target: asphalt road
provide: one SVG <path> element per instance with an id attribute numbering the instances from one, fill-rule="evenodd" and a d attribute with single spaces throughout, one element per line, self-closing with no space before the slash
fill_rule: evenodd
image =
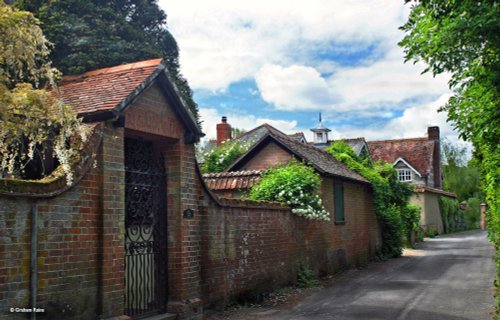
<path id="1" fill-rule="evenodd" d="M 331 287 L 319 289 L 293 308 L 262 318 L 276 320 L 332 319 L 339 320 L 381 319 L 386 320 L 394 319 L 423 320 L 458 320 L 469 319 L 473 320 L 492 319 L 494 300 L 492 296 L 495 265 L 493 260 L 494 252 L 492 245 L 488 243 L 486 231 L 470 231 L 429 239 L 420 244 L 417 250 L 411 250 L 407 256 L 384 263 L 376 264 L 350 277 L 339 278 Z"/>

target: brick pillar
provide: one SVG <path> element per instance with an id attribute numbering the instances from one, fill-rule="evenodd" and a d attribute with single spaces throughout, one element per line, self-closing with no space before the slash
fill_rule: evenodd
<path id="1" fill-rule="evenodd" d="M 182 140 L 167 147 L 165 155 L 167 174 L 168 229 L 169 234 L 168 241 L 169 306 L 168 311 L 180 313 L 181 319 L 202 319 L 202 309 L 200 281 L 200 213 L 197 177 L 195 169 L 194 144 L 185 144 Z M 193 211 L 193 216 L 187 215 L 189 209 Z"/>
<path id="2" fill-rule="evenodd" d="M 100 251 L 101 265 L 99 288 L 102 317 L 107 318 L 123 315 L 124 309 L 124 244 L 125 222 L 125 183 L 124 160 L 124 128 L 115 128 L 112 124 L 106 124 L 101 148 L 101 152 L 97 165 L 101 167 L 101 223 L 100 234 L 102 247 Z"/>
<path id="3" fill-rule="evenodd" d="M 231 126 L 227 121 L 227 117 L 223 116 L 221 120 L 221 123 L 217 124 L 216 128 L 217 132 L 217 146 L 220 146 L 224 141 L 232 139 L 231 138 Z"/>
<path id="4" fill-rule="evenodd" d="M 482 230 L 486 230 L 487 226 L 486 215 L 486 211 L 488 207 L 488 205 L 484 203 L 483 202 L 480 206 L 480 213 L 481 211 L 480 218 L 480 225 Z"/>

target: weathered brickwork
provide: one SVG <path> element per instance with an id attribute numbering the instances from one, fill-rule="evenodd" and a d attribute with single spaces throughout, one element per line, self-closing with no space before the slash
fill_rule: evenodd
<path id="1" fill-rule="evenodd" d="M 0 219 L 6 224 L 0 230 L 0 274 L 2 278 L 0 282 L 0 318 L 11 319 L 14 315 L 8 312 L 10 307 L 29 308 L 29 299 L 31 236 L 31 203 L 36 200 L 38 212 L 38 283 L 37 306 L 45 309 L 45 315 L 62 319 L 67 318 L 94 319 L 99 315 L 115 315 L 122 310 L 123 292 L 122 288 L 123 274 L 123 156 L 122 129 L 116 129 L 108 126 L 105 132 L 97 160 L 98 167 L 91 169 L 75 187 L 56 197 L 46 199 L 0 198 Z"/>
<path id="2" fill-rule="evenodd" d="M 155 84 L 138 97 L 138 98 L 125 113 L 125 128 L 153 134 L 163 137 L 181 138 L 183 132 L 182 125 L 176 118 L 174 111 L 170 108 L 168 103 L 158 84 Z"/>
<path id="3" fill-rule="evenodd" d="M 349 266 L 362 266 L 374 257 L 376 250 L 380 245 L 378 227 L 372 203 L 372 193 L 367 185 L 344 182 L 346 224 L 336 226 L 333 222 L 319 222 L 307 220 L 292 214 L 290 209 L 240 206 L 219 206 L 211 200 L 202 218 L 201 269 L 203 300 L 206 305 L 227 303 L 232 299 L 239 296 L 251 296 L 296 281 L 297 272 L 300 264 L 308 266 L 320 274 L 330 273 Z M 333 183 L 328 179 L 321 191 L 332 194 L 328 207 L 333 206 Z"/>
<path id="4" fill-rule="evenodd" d="M 101 207 L 101 221 L 100 244 L 101 250 L 100 255 L 101 261 L 101 280 L 99 285 L 102 296 L 102 316 L 107 317 L 123 314 L 124 288 L 124 254 L 125 212 L 125 185 L 124 150 L 124 128 L 115 128 L 109 125 L 106 129 L 102 145 L 102 149 L 100 178 L 101 188 L 100 201 L 97 201 Z"/>
<path id="5" fill-rule="evenodd" d="M 237 170 L 256 170 L 267 169 L 271 167 L 275 167 L 280 164 L 289 162 L 291 158 L 291 154 L 287 151 L 275 143 L 271 142 L 264 147 L 259 153 L 259 157 L 254 157 L 252 158 L 240 168 Z"/>

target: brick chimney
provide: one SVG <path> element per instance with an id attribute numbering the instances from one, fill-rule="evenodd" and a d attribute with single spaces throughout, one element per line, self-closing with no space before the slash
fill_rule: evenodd
<path id="1" fill-rule="evenodd" d="M 439 141 L 440 137 L 440 130 L 438 126 L 431 126 L 429 127 L 428 128 L 428 136 L 429 140 L 435 140 Z"/>
<path id="2" fill-rule="evenodd" d="M 216 125 L 217 137 L 217 146 L 221 145 L 223 141 L 230 140 L 231 138 L 231 125 L 227 123 L 227 117 L 223 116 L 220 123 Z"/>
<path id="3" fill-rule="evenodd" d="M 429 141 L 435 141 L 435 146 L 433 160 L 434 185 L 434 188 L 441 189 L 442 187 L 442 180 L 441 159 L 440 136 L 440 130 L 438 126 L 429 126 L 428 129 L 428 137 Z"/>

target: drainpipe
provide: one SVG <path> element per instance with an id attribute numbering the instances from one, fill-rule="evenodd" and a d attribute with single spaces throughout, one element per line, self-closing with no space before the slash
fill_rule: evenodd
<path id="1" fill-rule="evenodd" d="M 32 320 L 36 320 L 36 311 L 35 311 L 37 299 L 37 287 L 38 265 L 37 261 L 38 229 L 38 221 L 37 204 L 36 200 L 32 203 L 31 212 L 32 217 L 31 244 L 31 250 L 30 273 L 30 308 L 32 309 L 31 318 Z"/>

